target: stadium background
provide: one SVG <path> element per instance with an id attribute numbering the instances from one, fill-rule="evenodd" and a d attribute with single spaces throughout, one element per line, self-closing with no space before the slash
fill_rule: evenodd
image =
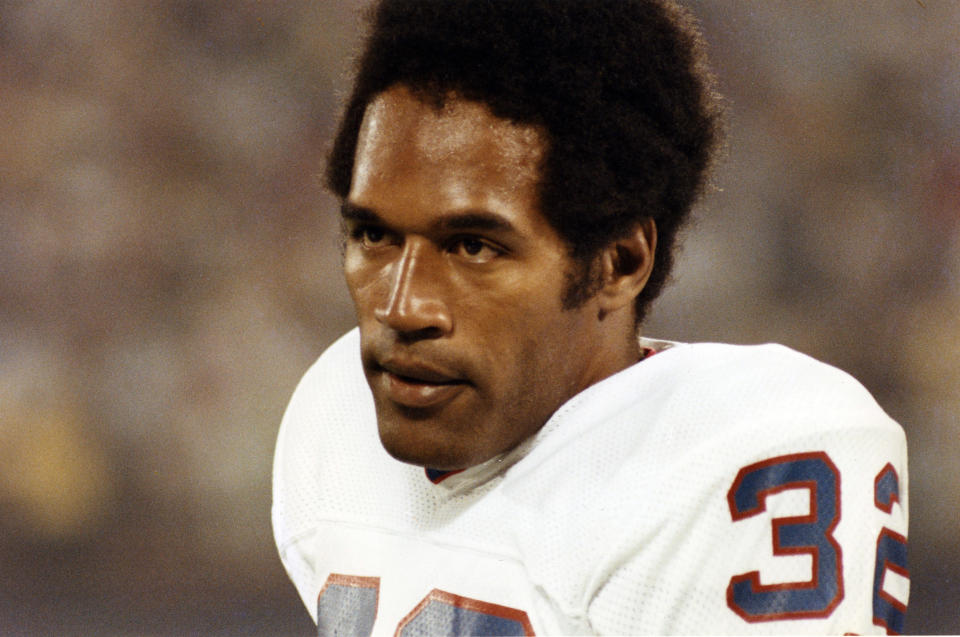
<path id="1" fill-rule="evenodd" d="M 345 74 L 359 33 L 355 2 L 5 0 L 0 3 L 0 634 L 309 635 L 312 627 L 276 557 L 269 526 L 271 451 L 287 398 L 302 372 L 326 345 L 352 325 L 352 312 L 339 271 L 334 202 L 319 187 L 318 174 L 347 83 Z M 729 148 L 716 176 L 717 189 L 699 208 L 673 283 L 653 314 L 646 333 L 681 340 L 779 341 L 841 367 L 858 377 L 907 431 L 910 444 L 912 592 L 909 633 L 960 633 L 960 37 L 960 3 L 938 0 L 886 0 L 868 3 L 696 2 L 730 114 Z"/>

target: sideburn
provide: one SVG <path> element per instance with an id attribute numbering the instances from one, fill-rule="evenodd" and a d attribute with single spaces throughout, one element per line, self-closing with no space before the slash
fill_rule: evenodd
<path id="1" fill-rule="evenodd" d="M 564 289 L 561 298 L 563 310 L 576 310 L 597 294 L 602 287 L 602 274 L 598 258 L 589 259 L 575 259 L 572 268 L 566 272 Z"/>

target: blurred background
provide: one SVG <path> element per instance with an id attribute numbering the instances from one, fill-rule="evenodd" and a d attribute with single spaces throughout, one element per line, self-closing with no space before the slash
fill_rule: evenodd
<path id="1" fill-rule="evenodd" d="M 358 2 L 183 0 L 0 0 L 0 635 L 311 635 L 315 629 L 281 568 L 269 531 L 270 481 L 274 436 L 288 398 L 305 367 L 354 320 L 339 268 L 335 203 L 321 188 L 319 175 L 346 89 L 359 33 Z M 854 373 L 907 430 L 910 450 L 912 596 L 907 626 L 910 633 L 960 633 L 960 3 L 944 0 L 885 0 L 868 3 L 688 2 L 701 19 L 729 112 L 728 149 L 715 175 L 716 189 L 699 207 L 671 286 L 648 321 L 648 335 L 681 340 L 784 343 Z"/>

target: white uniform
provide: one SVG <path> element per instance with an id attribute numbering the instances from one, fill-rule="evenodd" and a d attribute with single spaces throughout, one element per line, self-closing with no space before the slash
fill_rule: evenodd
<path id="1" fill-rule="evenodd" d="M 906 569 L 907 479 L 905 436 L 858 382 L 843 372 L 781 346 L 675 345 L 589 388 L 564 404 L 535 436 L 507 454 L 434 483 L 423 469 L 393 460 L 379 443 L 372 398 L 360 365 L 358 332 L 354 329 L 329 348 L 304 376 L 283 419 L 275 458 L 273 525 L 281 558 L 321 634 L 473 634 L 880 633 L 901 630 L 909 583 Z"/>

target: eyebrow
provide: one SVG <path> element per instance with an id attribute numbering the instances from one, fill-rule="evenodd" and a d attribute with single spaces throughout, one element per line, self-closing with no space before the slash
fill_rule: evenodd
<path id="1" fill-rule="evenodd" d="M 343 201 L 340 208 L 341 217 L 345 220 L 361 222 L 382 223 L 381 218 L 371 210 L 362 207 L 356 206 L 347 201 Z"/>
<path id="2" fill-rule="evenodd" d="M 432 230 L 442 232 L 470 230 L 480 230 L 489 232 L 516 233 L 516 227 L 505 218 L 498 214 L 482 210 L 465 210 L 442 215 L 432 223 Z M 341 204 L 341 215 L 344 220 L 356 222 L 389 225 L 374 211 L 364 207 L 354 205 L 346 201 Z"/>

